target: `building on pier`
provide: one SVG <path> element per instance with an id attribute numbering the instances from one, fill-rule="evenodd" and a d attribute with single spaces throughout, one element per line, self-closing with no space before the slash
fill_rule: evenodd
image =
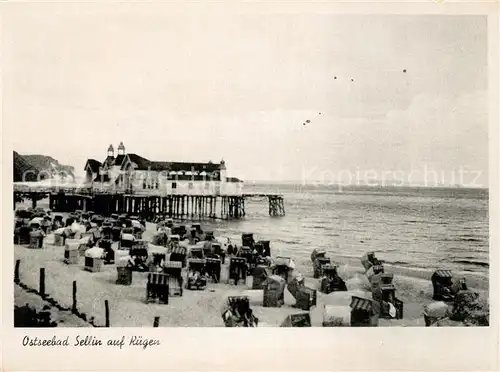
<path id="1" fill-rule="evenodd" d="M 203 163 L 152 161 L 134 153 L 126 153 L 124 144 L 120 142 L 116 156 L 112 145 L 108 147 L 107 155 L 103 162 L 93 159 L 88 159 L 85 166 L 86 176 L 84 185 L 96 193 L 119 193 L 149 196 L 186 195 L 203 195 L 207 196 L 228 195 L 238 196 L 243 194 L 243 182 L 236 178 L 227 176 L 227 167 L 223 159 L 218 163 L 209 162 Z"/>

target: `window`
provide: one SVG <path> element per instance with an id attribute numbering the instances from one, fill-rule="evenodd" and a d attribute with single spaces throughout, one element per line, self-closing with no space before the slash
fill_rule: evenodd
<path id="1" fill-rule="evenodd" d="M 172 184 L 172 189 L 176 189 L 177 185 L 176 181 L 175 183 L 174 181 Z"/>
<path id="2" fill-rule="evenodd" d="M 146 189 L 147 185 L 146 186 L 146 182 L 147 181 L 143 180 L 143 189 Z"/>

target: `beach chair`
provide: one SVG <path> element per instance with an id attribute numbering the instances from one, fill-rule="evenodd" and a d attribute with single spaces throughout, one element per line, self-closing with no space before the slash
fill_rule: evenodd
<path id="1" fill-rule="evenodd" d="M 259 289 L 264 289 L 264 283 L 268 277 L 268 274 L 266 270 L 266 266 L 262 265 L 258 265 L 253 269 L 252 274 L 253 279 L 252 284 L 252 289 L 256 290 Z"/>
<path id="2" fill-rule="evenodd" d="M 311 327 L 311 323 L 310 314 L 308 313 L 300 313 L 298 314 L 291 314 L 287 316 L 280 326 L 281 327 Z"/>
<path id="3" fill-rule="evenodd" d="M 384 318 L 389 319 L 393 318 L 398 319 L 402 319 L 403 315 L 404 303 L 400 299 L 396 298 L 395 287 L 392 283 L 393 279 L 393 274 L 382 273 L 380 277 L 380 281 L 379 290 L 372 290 L 373 295 L 373 299 L 378 301 L 380 304 L 380 318 Z M 390 307 L 389 303 L 396 309 L 395 314 L 390 314 Z"/>
<path id="4" fill-rule="evenodd" d="M 366 272 L 370 267 L 375 266 L 382 266 L 384 261 L 380 260 L 376 257 L 374 252 L 366 252 L 361 258 L 361 262 Z"/>
<path id="5" fill-rule="evenodd" d="M 15 230 L 14 240 L 15 244 L 22 245 L 29 245 L 30 243 L 31 237 L 30 239 L 30 234 L 32 230 L 31 228 L 25 225 L 20 227 Z"/>
<path id="6" fill-rule="evenodd" d="M 245 284 L 247 273 L 247 263 L 246 258 L 236 257 L 231 257 L 229 260 L 229 281 L 233 279 L 236 286 L 241 279 Z"/>
<path id="7" fill-rule="evenodd" d="M 431 278 L 431 280 L 433 287 L 433 300 L 438 301 L 452 302 L 454 298 L 454 295 L 452 289 L 453 284 L 452 280 L 453 276 L 451 270 L 445 270 L 439 269 L 434 272 Z"/>
<path id="8" fill-rule="evenodd" d="M 127 249 L 131 249 L 134 244 L 136 240 L 134 236 L 135 235 L 133 235 L 129 233 L 122 233 L 121 236 L 118 246 L 118 249 L 122 250 Z"/>
<path id="9" fill-rule="evenodd" d="M 147 242 L 140 240 L 135 240 L 132 246 L 129 250 L 129 254 L 134 260 L 135 264 L 133 269 L 137 271 L 147 271 L 147 267 L 146 263 L 148 256 L 148 249 Z"/>
<path id="10" fill-rule="evenodd" d="M 124 266 L 120 267 L 121 266 L 117 266 L 117 277 L 116 284 L 121 285 L 131 285 L 133 280 L 133 272 L 131 268 L 129 267 Z"/>
<path id="11" fill-rule="evenodd" d="M 378 326 L 378 322 L 379 314 L 380 310 L 378 302 L 368 299 L 356 296 L 352 296 L 350 307 L 351 309 L 351 327 L 374 327 Z"/>
<path id="12" fill-rule="evenodd" d="M 253 314 L 253 312 L 250 306 L 249 296 L 231 296 L 228 297 L 225 305 L 222 310 L 222 318 L 226 327 L 257 327 L 259 320 Z"/>
<path id="13" fill-rule="evenodd" d="M 135 238 L 139 240 L 142 239 L 143 234 L 143 230 L 144 231 L 142 227 L 135 226 L 133 227 L 134 233 Z"/>
<path id="14" fill-rule="evenodd" d="M 254 254 L 253 249 L 253 248 L 246 246 L 242 246 L 239 250 L 237 256 L 245 258 L 247 261 L 248 270 L 253 270 L 253 269 L 256 265 L 256 254 Z"/>
<path id="15" fill-rule="evenodd" d="M 168 280 L 169 276 L 163 273 L 149 272 L 147 277 L 146 298 L 147 303 L 153 302 L 157 302 L 161 304 L 168 304 L 169 300 L 169 289 Z"/>
<path id="16" fill-rule="evenodd" d="M 262 257 L 271 257 L 271 252 L 270 241 L 268 240 L 261 240 L 256 243 L 255 244 L 254 248 L 257 250 L 258 254 Z"/>
<path id="17" fill-rule="evenodd" d="M 160 265 L 162 261 L 166 260 L 167 247 L 152 244 L 148 244 L 148 253 L 152 258 L 153 264 L 156 265 Z"/>
<path id="18" fill-rule="evenodd" d="M 188 260 L 188 269 L 186 285 L 187 289 L 191 289 L 195 288 L 199 290 L 200 289 L 205 289 L 207 284 L 206 275 L 206 259 L 192 258 Z"/>
<path id="19" fill-rule="evenodd" d="M 206 270 L 207 274 L 215 284 L 220 282 L 221 272 L 221 260 L 216 258 L 206 258 Z"/>
<path id="20" fill-rule="evenodd" d="M 254 238 L 253 233 L 243 233 L 242 236 L 242 246 L 248 247 L 253 249 L 255 242 Z"/>
<path id="21" fill-rule="evenodd" d="M 171 228 L 172 234 L 174 235 L 178 235 L 180 240 L 184 240 L 185 237 L 187 233 L 186 226 L 182 225 L 178 226 L 175 226 Z"/>
<path id="22" fill-rule="evenodd" d="M 322 250 L 314 249 L 310 255 L 311 261 L 312 262 L 314 263 L 315 259 L 319 257 L 326 257 L 326 251 Z"/>
<path id="23" fill-rule="evenodd" d="M 273 275 L 277 275 L 282 276 L 285 280 L 287 283 L 293 271 L 293 266 L 292 259 L 289 257 L 278 256 L 275 261 L 274 264 L 271 269 Z"/>
<path id="24" fill-rule="evenodd" d="M 313 277 L 316 278 L 320 278 L 324 275 L 323 270 L 324 266 L 332 264 L 331 263 L 331 261 L 329 257 L 319 256 L 317 256 L 313 262 Z"/>
<path id="25" fill-rule="evenodd" d="M 284 291 L 286 284 L 285 279 L 280 276 L 276 275 L 271 275 L 265 280 L 263 284 L 264 288 L 263 299 L 263 307 L 281 307 L 284 303 Z"/>
<path id="26" fill-rule="evenodd" d="M 199 223 L 195 223 L 191 224 L 191 229 L 195 230 L 195 231 L 198 237 L 199 236 L 202 234 L 203 234 L 203 229 L 202 231 L 201 224 Z"/>
<path id="27" fill-rule="evenodd" d="M 300 280 L 296 277 L 288 281 L 287 288 L 288 290 L 296 300 L 294 307 L 299 308 L 306 311 L 310 310 L 312 307 L 317 305 L 317 291 L 309 287 L 305 286 L 304 279 Z"/>
<path id="28" fill-rule="evenodd" d="M 97 272 L 101 271 L 103 265 L 103 261 L 102 257 L 105 251 L 101 248 L 95 247 L 88 249 L 85 253 L 85 264 L 84 269 L 87 271 L 93 272 Z"/>
<path id="29" fill-rule="evenodd" d="M 64 257 L 64 262 L 67 264 L 77 264 L 79 263 L 80 255 L 78 247 L 78 245 L 72 244 L 65 244 Z"/>
<path id="30" fill-rule="evenodd" d="M 206 241 L 213 241 L 215 240 L 215 236 L 213 231 L 207 231 L 203 233 L 203 240 Z"/>
<path id="31" fill-rule="evenodd" d="M 220 258 L 222 264 L 226 263 L 225 262 L 225 258 L 226 254 L 224 250 L 222 248 L 221 244 L 217 242 L 212 242 L 211 245 L 212 254 L 211 257 L 216 258 Z"/>
<path id="32" fill-rule="evenodd" d="M 165 261 L 163 267 L 163 273 L 168 275 L 169 293 L 170 296 L 182 296 L 183 292 L 182 263 L 177 261 Z"/>
<path id="33" fill-rule="evenodd" d="M 189 249 L 189 256 L 190 258 L 194 258 L 203 259 L 204 257 L 204 252 L 202 247 L 193 247 Z"/>
<path id="34" fill-rule="evenodd" d="M 32 231 L 29 233 L 30 239 L 29 244 L 29 248 L 36 249 L 41 249 L 45 246 L 43 245 L 44 241 L 45 236 L 41 230 L 34 230 L 36 231 Z"/>
<path id="35" fill-rule="evenodd" d="M 112 240 L 113 236 L 112 235 L 112 228 L 111 226 L 107 224 L 103 224 L 101 228 L 101 234 L 102 238 L 108 240 Z"/>
<path id="36" fill-rule="evenodd" d="M 169 260 L 172 261 L 180 262 L 182 265 L 182 267 L 185 267 L 187 254 L 187 248 L 178 245 L 173 247 L 170 256 Z"/>
<path id="37" fill-rule="evenodd" d="M 174 223 L 173 219 L 169 218 L 165 220 L 165 226 L 166 226 L 171 229 L 173 228 L 174 224 Z"/>
<path id="38" fill-rule="evenodd" d="M 322 270 L 323 274 L 323 279 L 322 277 L 321 282 L 320 289 L 322 293 L 328 294 L 335 291 L 347 291 L 347 288 L 345 282 L 338 274 L 337 270 L 337 266 L 328 264 L 323 266 Z"/>
<path id="39" fill-rule="evenodd" d="M 117 242 L 120 241 L 121 234 L 122 232 L 122 228 L 119 226 L 113 226 L 111 229 L 111 237 L 113 242 Z"/>

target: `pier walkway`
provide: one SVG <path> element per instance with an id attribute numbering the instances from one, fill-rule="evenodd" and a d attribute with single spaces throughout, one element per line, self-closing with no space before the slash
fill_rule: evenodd
<path id="1" fill-rule="evenodd" d="M 153 195 L 133 194 L 122 192 L 98 192 L 89 188 L 70 188 L 18 185 L 14 184 L 14 210 L 17 202 L 27 199 L 32 200 L 32 206 L 36 207 L 37 201 L 49 198 L 49 208 L 56 212 L 72 212 L 76 210 L 90 210 L 103 215 L 126 213 L 133 215 L 139 215 L 151 220 L 159 215 L 171 218 L 198 220 L 207 218 L 216 219 L 239 219 L 246 216 L 245 207 L 245 200 L 253 198 L 268 198 L 269 215 L 275 217 L 285 215 L 284 200 L 282 194 L 270 193 L 244 193 L 240 195 L 218 195 L 164 194 Z"/>

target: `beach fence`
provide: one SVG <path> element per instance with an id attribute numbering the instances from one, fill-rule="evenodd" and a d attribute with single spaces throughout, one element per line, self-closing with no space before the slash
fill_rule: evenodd
<path id="1" fill-rule="evenodd" d="M 62 305 L 56 300 L 50 296 L 47 290 L 45 278 L 46 276 L 46 268 L 40 268 L 39 273 L 39 286 L 38 290 L 30 287 L 22 282 L 20 272 L 21 260 L 17 259 L 15 264 L 14 273 L 14 283 L 29 293 L 33 293 L 38 295 L 46 302 L 60 311 L 67 311 L 95 327 L 100 327 L 95 324 L 93 316 L 87 319 L 87 315 L 79 311 L 77 304 L 77 281 L 73 281 L 72 286 L 72 304 L 70 308 Z M 110 327 L 109 304 L 108 300 L 104 300 L 105 314 L 105 323 L 104 327 Z"/>
<path id="2" fill-rule="evenodd" d="M 72 302 L 71 307 L 64 306 L 48 294 L 45 280 L 46 272 L 46 268 L 40 268 L 39 275 L 39 286 L 38 290 L 28 286 L 21 281 L 20 269 L 21 265 L 21 259 L 17 259 L 15 263 L 14 272 L 14 283 L 29 293 L 37 294 L 45 301 L 49 303 L 51 306 L 56 308 L 60 311 L 65 311 L 70 312 L 77 317 L 88 323 L 94 327 L 110 327 L 110 318 L 109 301 L 104 299 L 105 321 L 105 326 L 100 326 L 95 324 L 94 317 L 87 318 L 87 314 L 83 313 L 78 310 L 77 289 L 77 280 L 73 281 L 72 286 Z M 153 327 L 159 327 L 161 317 L 155 316 L 153 322 Z"/>

